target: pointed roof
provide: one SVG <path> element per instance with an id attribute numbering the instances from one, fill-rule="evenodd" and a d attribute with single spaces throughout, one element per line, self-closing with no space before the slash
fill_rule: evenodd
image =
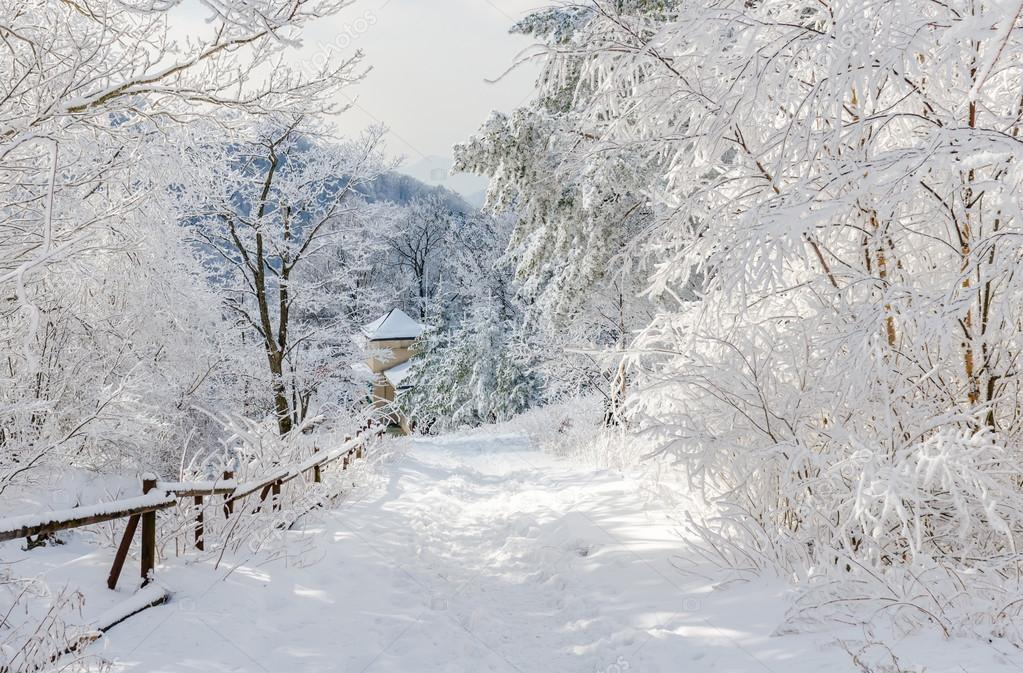
<path id="1" fill-rule="evenodd" d="M 424 332 L 424 326 L 414 320 L 400 309 L 392 309 L 388 313 L 363 327 L 362 332 L 370 341 L 385 340 L 395 340 L 416 339 Z"/>

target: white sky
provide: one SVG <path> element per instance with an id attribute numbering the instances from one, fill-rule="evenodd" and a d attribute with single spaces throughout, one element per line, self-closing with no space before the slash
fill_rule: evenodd
<path id="1" fill-rule="evenodd" d="M 528 100 L 538 67 L 531 65 L 514 71 L 494 85 L 483 80 L 499 77 L 531 43 L 530 39 L 507 34 L 512 24 L 530 10 L 547 3 L 543 0 L 359 0 L 336 17 L 320 22 L 306 33 L 301 58 L 313 58 L 333 49 L 334 59 L 362 48 L 372 71 L 364 82 L 348 90 L 357 104 L 337 121 L 343 132 L 356 132 L 375 122 L 383 123 L 392 131 L 387 143 L 391 154 L 405 155 L 410 165 L 429 155 L 449 157 L 452 145 L 476 131 L 493 109 L 508 111 Z"/>

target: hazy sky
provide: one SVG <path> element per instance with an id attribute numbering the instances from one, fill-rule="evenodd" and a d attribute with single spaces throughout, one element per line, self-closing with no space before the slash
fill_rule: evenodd
<path id="1" fill-rule="evenodd" d="M 493 109 L 508 111 L 528 100 L 537 68 L 531 65 L 511 73 L 496 84 L 487 84 L 484 80 L 499 77 L 532 42 L 525 37 L 508 35 L 509 27 L 529 10 L 545 4 L 545 0 L 359 0 L 339 15 L 318 24 L 306 35 L 302 58 L 320 58 L 332 51 L 334 58 L 361 48 L 373 70 L 365 81 L 348 90 L 356 105 L 337 121 L 344 131 L 358 131 L 377 121 L 392 129 L 388 142 L 391 153 L 405 155 L 410 165 L 428 155 L 450 156 L 450 147 L 476 130 Z"/>

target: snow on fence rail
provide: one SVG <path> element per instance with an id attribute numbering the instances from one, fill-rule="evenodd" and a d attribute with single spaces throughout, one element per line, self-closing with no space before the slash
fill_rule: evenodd
<path id="1" fill-rule="evenodd" d="M 144 586 L 152 580 L 156 557 L 156 512 L 177 505 L 183 498 L 192 497 L 199 510 L 195 525 L 195 544 L 197 549 L 204 550 L 204 527 L 202 506 L 205 496 L 224 495 L 223 509 L 226 516 L 233 515 L 235 502 L 259 491 L 261 502 L 273 494 L 273 509 L 279 509 L 278 497 L 282 485 L 312 470 L 314 482 L 320 482 L 322 468 L 341 459 L 343 469 L 347 469 L 352 459 L 361 459 L 366 441 L 382 433 L 382 429 L 373 430 L 368 424 L 353 438 L 348 438 L 340 448 L 322 452 L 315 448 L 312 457 L 291 467 L 285 467 L 260 479 L 238 484 L 232 472 L 224 472 L 224 479 L 211 482 L 160 482 L 151 475 L 143 477 L 143 496 L 76 508 L 0 519 L 0 542 L 47 534 L 123 518 L 129 519 L 125 532 L 118 547 L 108 579 L 108 588 L 114 589 L 140 523 L 142 527 L 141 540 L 141 575 Z"/>
<path id="2" fill-rule="evenodd" d="M 0 542 L 60 531 L 122 518 L 137 514 L 168 508 L 177 503 L 177 498 L 166 493 L 153 492 L 146 495 L 84 507 L 0 519 Z"/>

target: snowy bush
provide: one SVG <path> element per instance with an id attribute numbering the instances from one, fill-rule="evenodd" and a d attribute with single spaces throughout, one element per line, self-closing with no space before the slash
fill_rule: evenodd
<path id="1" fill-rule="evenodd" d="M 184 555 L 219 565 L 227 553 L 265 561 L 286 556 L 292 564 L 300 562 L 312 539 L 297 545 L 289 544 L 285 534 L 296 521 L 317 509 L 327 507 L 333 499 L 352 487 L 354 470 L 359 469 L 360 461 L 352 461 L 347 471 L 338 460 L 321 469 L 321 483 L 314 482 L 311 470 L 283 485 L 275 506 L 272 494 L 262 501 L 259 490 L 236 502 L 231 516 L 224 516 L 222 495 L 206 497 L 201 505 L 192 503 L 192 499 L 183 499 L 178 506 L 160 513 L 159 538 L 160 554 L 165 557 Z M 258 483 L 285 469 L 289 469 L 306 461 L 318 450 L 327 451 L 343 446 L 347 437 L 355 436 L 358 418 L 329 427 L 319 426 L 324 419 L 312 418 L 295 433 L 282 437 L 275 418 L 269 417 L 260 422 L 234 416 L 217 419 L 224 426 L 225 438 L 221 447 L 198 456 L 190 464 L 182 464 L 180 472 L 172 478 L 184 482 L 216 482 L 221 480 L 225 471 L 230 471 L 236 484 Z M 204 518 L 204 552 L 195 551 L 195 520 L 200 511 Z"/>
<path id="2" fill-rule="evenodd" d="M 497 430 L 491 425 L 479 431 L 489 433 L 504 430 L 527 437 L 533 449 L 571 458 L 600 469 L 611 469 L 627 472 L 637 471 L 646 472 L 664 467 L 665 461 L 651 458 L 657 446 L 634 434 L 624 427 L 605 425 L 606 401 L 602 396 L 593 395 L 586 397 L 577 397 L 533 408 L 497 425 Z"/>
<path id="3" fill-rule="evenodd" d="M 59 670 L 69 672 L 107 670 L 107 664 L 98 656 L 76 654 L 75 650 L 94 639 L 98 635 L 91 628 L 77 624 L 84 599 L 80 593 L 67 589 L 54 591 L 37 579 L 14 579 L 6 570 L 0 574 L 0 673 L 30 673 L 53 670 L 58 658 L 66 654 L 74 655 L 61 661 Z"/>

